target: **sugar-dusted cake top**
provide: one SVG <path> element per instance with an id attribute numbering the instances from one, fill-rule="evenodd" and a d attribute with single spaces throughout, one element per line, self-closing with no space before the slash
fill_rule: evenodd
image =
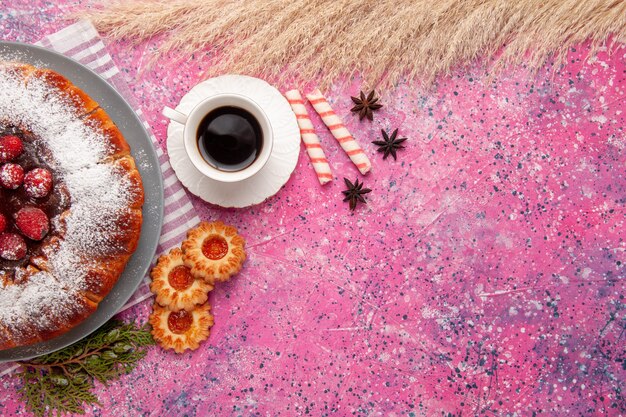
<path id="1" fill-rule="evenodd" d="M 27 174 L 32 171 L 45 176 L 47 171 L 51 177 L 51 188 L 47 192 L 28 190 L 24 183 L 14 188 L 0 187 L 0 213 L 8 223 L 0 235 L 1 246 L 3 234 L 14 234 L 23 239 L 28 249 L 23 257 L 15 259 L 15 251 L 0 255 L 0 331 L 18 344 L 38 334 L 38 338 L 46 338 L 45 332 L 55 332 L 74 326 L 73 321 L 88 315 L 114 283 L 136 245 L 141 222 L 140 208 L 143 195 L 140 179 L 122 136 L 106 114 L 86 95 L 57 73 L 25 65 L 0 63 L 0 136 L 12 135 L 23 143 L 23 151 L 11 160 L 0 160 L 0 165 L 9 163 L 21 167 Z M 25 208 L 32 214 L 28 224 L 19 221 Z M 103 281 L 111 280 L 110 267 L 117 272 L 112 283 Z M 40 230 L 47 221 L 48 229 Z M 0 334 L 0 349 L 4 346 Z M 98 287 L 106 285 L 105 292 Z"/>

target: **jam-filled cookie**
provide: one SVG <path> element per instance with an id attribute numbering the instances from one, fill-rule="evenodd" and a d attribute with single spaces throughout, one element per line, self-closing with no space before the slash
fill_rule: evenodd
<path id="1" fill-rule="evenodd" d="M 196 279 L 192 274 L 190 268 L 184 265 L 182 251 L 178 248 L 174 248 L 166 255 L 160 256 L 156 265 L 151 272 L 152 282 L 150 286 L 151 290 L 156 296 L 157 303 L 173 311 L 185 310 L 190 311 L 198 304 L 202 304 L 206 302 L 208 297 L 208 292 L 212 290 L 213 286 L 201 279 Z"/>
<path id="2" fill-rule="evenodd" d="M 183 257 L 185 265 L 190 268 L 193 275 L 204 279 L 210 283 L 227 281 L 231 276 L 240 270 L 246 257 L 244 249 L 245 242 L 234 227 L 225 225 L 219 221 L 214 222 L 203 222 L 196 228 L 189 231 L 186 240 L 182 242 Z"/>
<path id="3" fill-rule="evenodd" d="M 153 306 L 153 311 L 149 318 L 149 322 L 152 327 L 152 334 L 154 338 L 161 347 L 165 349 L 172 349 L 177 353 L 183 353 L 186 349 L 193 350 L 198 348 L 200 343 L 208 338 L 210 330 L 214 323 L 214 319 L 210 311 L 210 306 L 208 302 L 190 311 L 183 310 L 177 311 L 172 311 L 160 306 L 157 302 Z"/>

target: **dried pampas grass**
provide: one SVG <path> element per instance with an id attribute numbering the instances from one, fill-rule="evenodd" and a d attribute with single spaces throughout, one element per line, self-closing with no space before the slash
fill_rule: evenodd
<path id="1" fill-rule="evenodd" d="M 118 3 L 83 12 L 82 16 L 91 19 L 100 31 L 115 38 L 139 42 L 157 35 L 166 35 L 160 51 L 176 51 L 185 56 L 204 48 L 215 50 L 218 58 L 208 67 L 207 76 L 227 72 L 247 74 L 300 82 L 316 80 L 324 86 L 343 76 L 361 74 L 368 86 L 391 85 L 401 77 L 431 83 L 439 74 L 449 74 L 455 67 L 467 65 L 479 58 L 497 58 L 497 65 L 523 62 L 536 69 L 552 56 L 563 57 L 568 47 L 590 39 L 595 47 L 613 35 L 615 42 L 626 40 L 626 1 L 608 0 L 442 0 L 198 0 L 154 1 L 140 0 Z"/>

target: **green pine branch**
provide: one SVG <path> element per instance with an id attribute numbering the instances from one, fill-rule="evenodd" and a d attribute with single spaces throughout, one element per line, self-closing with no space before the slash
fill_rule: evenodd
<path id="1" fill-rule="evenodd" d="M 147 352 L 146 347 L 155 344 L 147 326 L 139 327 L 132 323 L 126 324 L 116 320 L 111 320 L 91 335 L 61 350 L 28 361 L 20 362 L 21 371 L 13 375 L 21 381 L 20 395 L 28 410 L 38 417 L 60 415 L 67 413 L 84 414 L 86 405 L 100 404 L 97 397 L 92 392 L 96 380 L 105 385 L 132 371 Z"/>

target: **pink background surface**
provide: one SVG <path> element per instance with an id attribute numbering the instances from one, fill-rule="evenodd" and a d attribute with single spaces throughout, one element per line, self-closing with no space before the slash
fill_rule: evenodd
<path id="1" fill-rule="evenodd" d="M 233 280 L 210 293 L 216 322 L 209 339 L 196 352 L 178 355 L 155 348 L 131 375 L 97 391 L 104 407 L 87 410 L 93 415 L 266 415 L 549 416 L 626 415 L 625 291 L 626 145 L 625 131 L 626 48 L 601 52 L 597 60 L 585 62 L 589 48 L 583 45 L 570 52 L 566 66 L 555 75 L 547 67 L 535 75 L 515 67 L 489 81 L 474 67 L 439 80 L 431 90 L 404 83 L 384 93 L 383 107 L 372 122 L 360 121 L 350 113 L 350 97 L 359 93 L 359 80 L 325 91 L 328 99 L 372 160 L 373 172 L 363 179 L 369 189 L 368 204 L 351 213 L 342 201 L 343 178 L 362 178 L 316 115 L 312 117 L 336 178 L 330 185 L 320 187 L 304 150 L 289 183 L 274 197 L 260 205 L 242 210 L 224 210 L 194 199 L 194 207 L 204 220 L 220 219 L 237 226 L 246 239 L 249 257 L 243 271 Z M 173 106 L 199 79 L 211 60 L 202 52 L 179 64 L 167 59 L 148 69 L 147 64 L 156 42 L 135 46 L 114 42 L 108 48 L 164 148 L 167 121 L 160 115 L 163 105 Z M 0 0 L 0 31 L 3 39 L 32 42 L 67 25 L 62 19 L 77 3 L 36 1 L 23 5 Z M 397 159 L 383 159 L 370 142 L 379 138 L 380 129 L 396 129 L 409 139 Z M 0 380 L 0 415 L 24 412 L 10 376 Z M 122 318 L 146 322 L 151 303 L 147 301 L 122 314 Z"/>

